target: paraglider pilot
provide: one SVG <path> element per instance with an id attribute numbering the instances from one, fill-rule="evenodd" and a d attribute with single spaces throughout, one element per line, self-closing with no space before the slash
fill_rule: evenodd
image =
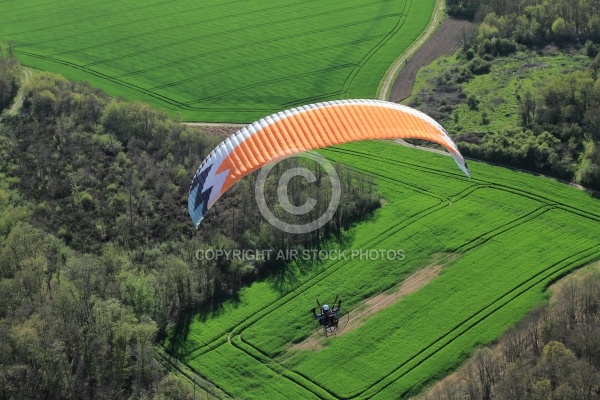
<path id="1" fill-rule="evenodd" d="M 336 296 L 336 300 L 334 301 L 333 308 L 330 308 L 329 305 L 325 304 L 321 307 L 317 299 L 317 303 L 321 311 L 318 315 L 316 312 L 316 308 L 312 308 L 312 313 L 314 318 L 318 320 L 321 325 L 328 327 L 332 326 L 337 324 L 338 318 L 338 313 L 341 308 L 341 299 L 338 303 L 338 296 Z"/>

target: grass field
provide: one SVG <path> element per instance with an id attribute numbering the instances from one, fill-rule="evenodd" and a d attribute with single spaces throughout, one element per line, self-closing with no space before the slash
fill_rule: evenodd
<path id="1" fill-rule="evenodd" d="M 93 2 L 33 0 L 19 3 L 9 0 L 0 0 L 0 43 L 12 42 L 21 62 L 29 67 L 58 72 L 71 79 L 88 81 L 112 94 L 144 101 L 193 121 L 249 122 L 285 108 L 324 100 L 373 97 L 387 68 L 424 30 L 432 14 L 435 0 L 394 0 L 375 2 L 367 0 L 323 1 L 310 0 L 248 1 L 235 0 L 203 1 L 184 0 L 173 2 L 130 0 Z"/>
<path id="2" fill-rule="evenodd" d="M 271 281 L 259 282 L 241 292 L 239 302 L 227 304 L 221 312 L 203 320 L 193 320 L 188 339 L 180 349 L 180 360 L 232 397 L 253 398 L 398 398 L 413 394 L 429 382 L 442 376 L 455 367 L 478 345 L 492 341 L 546 297 L 545 289 L 550 282 L 578 267 L 600 258 L 600 202 L 589 194 L 545 178 L 470 161 L 473 179 L 465 179 L 449 157 L 417 151 L 386 142 L 366 142 L 322 150 L 324 156 L 375 177 L 386 202 L 374 217 L 352 229 L 349 249 L 403 249 L 406 258 L 394 260 L 337 260 L 315 266 L 309 274 L 296 276 L 300 281 L 294 289 L 280 296 Z M 423 287 L 374 315 L 357 328 L 333 338 L 323 338 L 317 347 L 306 349 L 299 346 L 314 330 L 309 311 L 316 298 L 324 300 L 340 293 L 351 316 L 361 310 L 366 299 L 383 292 L 392 291 L 410 274 L 432 263 L 444 265 L 441 274 Z"/>

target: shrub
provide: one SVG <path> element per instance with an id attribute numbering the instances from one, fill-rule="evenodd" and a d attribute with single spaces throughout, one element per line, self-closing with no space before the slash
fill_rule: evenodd
<path id="1" fill-rule="evenodd" d="M 478 57 L 475 57 L 468 65 L 469 69 L 473 74 L 478 75 L 489 73 L 491 67 L 491 63 L 485 61 Z"/>
<path id="2" fill-rule="evenodd" d="M 479 101 L 476 96 L 472 95 L 469 95 L 467 99 L 467 103 L 469 107 L 470 110 L 477 111 L 478 109 Z"/>
<path id="3" fill-rule="evenodd" d="M 598 45 L 597 45 L 592 41 L 591 40 L 587 40 L 585 44 L 585 50 L 588 57 L 592 58 L 596 56 L 598 54 L 599 50 Z"/>
<path id="4" fill-rule="evenodd" d="M 495 50 L 497 55 L 504 56 L 508 55 L 515 52 L 517 50 L 517 46 L 515 42 L 508 39 L 501 38 L 495 41 Z"/>

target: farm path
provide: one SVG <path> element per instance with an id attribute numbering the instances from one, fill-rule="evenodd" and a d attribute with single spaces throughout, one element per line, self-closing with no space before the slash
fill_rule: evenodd
<path id="1" fill-rule="evenodd" d="M 444 6 L 445 2 L 442 0 L 437 0 L 432 17 L 426 31 L 403 53 L 396 60 L 388 69 L 383 80 L 383 83 L 377 97 L 381 100 L 387 100 L 389 97 L 389 93 L 391 88 L 394 83 L 399 72 L 411 57 L 430 39 L 437 28 L 439 21 L 444 17 Z"/>
<path id="2" fill-rule="evenodd" d="M 435 60 L 443 56 L 450 56 L 460 47 L 461 41 L 465 36 L 470 34 L 474 28 L 474 24 L 468 21 L 451 18 L 447 18 L 442 21 L 440 26 L 435 32 L 418 50 L 411 58 L 409 53 L 404 59 L 404 66 L 397 75 L 393 85 L 388 99 L 393 102 L 398 102 L 410 96 L 412 92 L 416 79 L 417 74 L 420 68 L 429 64 Z"/>
<path id="3" fill-rule="evenodd" d="M 12 105 L 4 112 L 6 115 L 10 115 L 16 113 L 21 107 L 23 103 L 24 94 L 23 89 L 24 86 L 32 76 L 32 71 L 28 68 L 23 67 L 23 76 L 21 80 L 21 84 L 17 95 L 14 100 Z"/>

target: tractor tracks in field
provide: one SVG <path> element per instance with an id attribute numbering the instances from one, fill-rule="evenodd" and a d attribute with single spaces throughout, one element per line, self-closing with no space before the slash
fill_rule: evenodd
<path id="1" fill-rule="evenodd" d="M 74 49 L 46 54 L 17 49 L 18 54 L 58 64 L 84 72 L 101 79 L 153 98 L 170 106 L 190 111 L 202 111 L 215 110 L 223 112 L 248 112 L 265 113 L 273 111 L 265 107 L 244 108 L 235 106 L 216 109 L 211 105 L 222 98 L 243 91 L 273 85 L 292 79 L 297 79 L 343 69 L 350 70 L 339 90 L 327 93 L 294 100 L 282 106 L 287 107 L 309 101 L 314 102 L 333 97 L 346 96 L 354 79 L 376 52 L 387 43 L 404 25 L 413 0 L 407 0 L 402 9 L 395 12 L 347 23 L 321 27 L 298 33 L 264 39 L 252 44 L 262 46 L 290 38 L 296 39 L 300 36 L 307 36 L 342 29 L 379 20 L 393 18 L 397 21 L 389 31 L 348 42 L 294 52 L 280 56 L 248 62 L 242 62 L 211 72 L 196 75 L 150 87 L 145 86 L 125 78 L 159 70 L 166 67 L 179 65 L 183 62 L 199 60 L 209 56 L 218 56 L 223 53 L 247 48 L 248 44 L 238 44 L 228 47 L 204 51 L 149 67 L 120 74 L 110 74 L 94 68 L 97 66 L 159 51 L 166 47 L 185 44 L 242 31 L 248 27 L 233 27 L 169 41 L 145 48 L 136 48 L 128 53 L 93 61 L 83 64 L 70 61 L 64 56 L 107 47 L 119 43 L 124 43 L 150 35 L 160 34 L 165 28 L 151 29 L 114 40 L 91 44 Z M 360 60 L 341 61 L 317 70 L 301 71 L 291 76 L 269 78 L 261 81 L 226 89 L 219 92 L 191 99 L 178 99 L 159 90 L 199 80 L 213 74 L 236 69 L 257 66 L 269 61 L 311 53 L 346 47 L 368 41 L 378 41 Z M 278 18 L 275 20 L 261 21 L 260 16 L 276 11 L 280 6 L 276 5 L 253 10 L 249 13 L 257 18 L 254 28 L 263 26 L 270 29 L 276 24 L 287 23 L 298 20 L 298 16 Z M 365 3 L 328 10 L 303 16 L 303 19 L 368 7 L 373 7 L 372 3 Z M 217 20 L 208 18 L 202 21 L 183 21 L 172 26 L 176 29 L 188 27 Z M 146 18 L 136 18 L 134 22 L 150 21 L 159 17 L 153 15 Z M 120 22 L 108 26 L 116 29 L 126 23 Z M 106 26 L 94 28 L 89 32 L 104 31 Z M 429 29 L 436 24 L 438 17 L 434 17 L 430 23 Z M 298 1 L 293 4 L 305 6 L 306 2 Z M 43 39 L 33 44 L 41 44 L 48 41 Z M 178 12 L 169 12 L 166 16 L 176 15 Z M 418 40 L 423 41 L 429 36 L 425 35 Z M 56 28 L 56 25 L 38 29 Z M 150 6 L 164 3 L 160 1 Z M 68 37 L 64 36 L 58 40 Z"/>
<path id="2" fill-rule="evenodd" d="M 163 33 L 165 28 L 153 29 L 131 35 L 124 36 L 116 40 L 112 40 L 101 42 L 94 42 L 94 44 L 70 50 L 56 52 L 51 55 L 55 56 L 78 53 L 86 50 L 97 49 L 112 44 L 124 42 L 141 37 L 148 39 L 153 35 Z M 152 27 L 156 25 L 152 20 L 163 20 L 171 16 L 176 16 L 181 14 L 181 10 L 173 11 L 172 12 L 151 17 L 145 17 L 133 19 L 128 19 L 127 21 L 87 30 L 86 33 L 105 32 L 124 26 L 130 26 L 142 22 Z M 180 24 L 169 26 L 170 30 L 201 25 L 211 22 L 220 20 L 220 18 L 208 18 L 210 19 L 196 20 Z M 205 12 L 211 8 L 227 7 L 238 2 L 238 0 L 230 0 L 230 1 L 217 4 L 208 5 L 204 4 L 187 10 L 187 14 L 197 10 L 202 10 Z M 53 38 L 32 43 L 37 45 L 49 42 L 58 41 L 69 38 L 74 33 L 70 32 L 69 34 L 58 38 Z M 168 2 L 161 2 L 157 4 L 167 4 L 171 5 L 174 3 Z M 230 16 L 237 16 L 244 15 L 240 13 L 236 14 L 231 13 Z M 64 27 L 66 23 L 62 22 L 59 26 Z M 149 6 L 145 5 L 143 8 L 147 10 Z M 80 18 L 81 14 L 77 13 L 77 17 Z M 97 14 L 92 18 L 98 19 Z M 143 16 L 143 13 L 138 14 Z"/>
<path id="3" fill-rule="evenodd" d="M 346 78 L 339 93 L 340 98 L 343 98 L 349 92 L 352 82 L 359 72 L 374 54 L 380 49 L 401 29 L 405 22 L 409 11 L 412 4 L 412 0 L 407 0 L 404 4 L 403 9 L 395 26 L 357 63 L 351 72 Z"/>
<path id="4" fill-rule="evenodd" d="M 119 75 L 110 75 L 93 68 L 95 66 L 150 53 L 167 47 L 224 35 L 242 31 L 248 27 L 235 27 L 227 29 L 160 44 L 146 48 L 138 49 L 129 53 L 91 62 L 84 65 L 69 61 L 61 56 L 102 47 L 115 43 L 112 41 L 104 42 L 64 52 L 49 54 L 40 54 L 24 50 L 17 49 L 17 53 L 73 68 L 128 89 L 133 90 L 180 109 L 194 111 L 215 110 L 208 104 L 228 95 L 253 88 L 276 84 L 289 79 L 295 79 L 345 68 L 354 68 L 364 60 L 357 62 L 343 62 L 322 69 L 300 72 L 292 76 L 272 78 L 248 85 L 244 85 L 217 93 L 189 100 L 178 100 L 168 95 L 160 94 L 157 90 L 199 79 L 208 75 L 202 74 L 149 88 L 121 78 L 128 77 L 193 60 L 200 59 L 209 55 L 215 56 L 226 51 L 248 48 L 248 44 L 239 44 L 214 50 L 209 50 L 155 66 Z M 401 20 L 406 17 L 400 13 L 393 13 L 331 26 L 320 27 L 297 33 L 269 38 L 253 43 L 253 45 L 267 45 L 287 39 L 333 31 L 392 17 Z M 275 21 L 271 20 L 263 21 L 258 17 L 280 8 L 280 4 L 251 11 L 257 18 L 253 27 L 263 27 L 272 29 L 274 24 L 288 23 L 299 20 L 298 16 L 279 18 Z M 318 17 L 336 12 L 372 7 L 372 3 L 366 2 L 349 7 L 346 6 L 311 14 L 302 18 Z M 217 110 L 224 112 L 250 112 L 263 113 L 272 112 L 272 109 L 262 108 L 223 107 Z M 386 41 L 390 33 L 383 33 L 352 41 L 353 45 L 366 41 L 372 41 L 384 36 L 382 40 Z M 257 65 L 266 62 L 262 59 L 252 62 L 238 63 L 224 70 Z M 312 51 L 325 51 L 329 49 L 342 48 L 350 44 L 346 42 L 314 49 Z M 306 53 L 306 49 L 284 55 L 287 57 L 292 57 Z M 139 37 L 141 33 L 120 39 L 121 42 Z M 310 97 L 315 101 L 334 94 L 330 94 Z M 159 33 L 161 29 L 143 33 L 145 35 Z M 307 1 L 294 2 L 302 7 L 306 6 Z M 184 27 L 193 23 L 179 24 Z M 203 107 L 200 103 L 207 103 Z M 213 73 L 223 72 L 218 70 Z"/>
<path id="5" fill-rule="evenodd" d="M 426 172 L 438 174 L 450 179 L 459 180 L 467 182 L 471 181 L 488 187 L 510 192 L 530 199 L 548 204 L 554 204 L 564 210 L 585 218 L 600 222 L 600 213 L 589 210 L 584 210 L 565 203 L 557 199 L 550 198 L 539 193 L 496 182 L 489 181 L 484 179 L 475 177 L 469 178 L 441 169 L 418 165 L 386 157 L 380 155 L 374 156 L 370 153 L 354 150 L 334 148 L 326 148 L 325 152 L 336 152 L 344 154 L 353 155 L 372 160 L 376 162 L 383 162 L 386 164 L 392 164 Z M 501 165 L 496 165 L 498 166 L 539 176 L 552 180 L 567 184 L 568 182 L 564 181 L 562 182 L 546 175 L 538 174 L 530 171 L 514 169 Z M 419 146 L 418 149 L 429 151 L 447 156 L 450 154 L 436 149 L 424 148 Z M 583 190 L 591 192 L 596 192 L 590 189 L 584 188 Z M 410 147 L 416 147 L 411 144 Z"/>
<path id="6" fill-rule="evenodd" d="M 368 387 L 348 398 L 360 398 L 364 395 L 372 397 L 397 381 L 456 340 L 467 331 L 506 305 L 532 288 L 549 279 L 557 277 L 584 263 L 600 256 L 600 245 L 595 245 L 566 257 L 534 275 L 493 301 L 440 337 L 433 341 L 429 345 L 397 367 L 391 374 L 378 380 Z M 537 208 L 522 216 L 506 223 L 453 250 L 453 252 L 463 254 L 487 242 L 497 236 L 536 218 L 547 212 L 556 209 L 560 209 L 595 222 L 600 222 L 600 217 L 596 214 L 591 214 L 586 210 L 577 209 L 561 202 L 530 191 L 518 189 L 506 185 L 498 184 L 480 179 L 473 179 L 485 187 L 497 189 L 519 195 L 538 201 L 541 205 Z M 367 157 L 388 164 L 392 163 L 431 172 L 440 173 L 450 178 L 464 180 L 465 178 L 433 168 L 420 166 L 383 157 L 374 157 L 368 153 L 336 149 L 332 149 L 347 154 L 353 153 L 358 157 Z M 400 370 L 411 362 L 415 363 L 409 369 L 400 373 Z M 421 360 L 416 359 L 421 355 L 425 356 Z M 441 341 L 447 339 L 440 347 Z M 428 354 L 424 354 L 429 350 L 431 350 Z"/>
<path id="7" fill-rule="evenodd" d="M 167 353 L 164 348 L 157 346 L 155 349 L 155 359 L 165 368 L 171 372 L 183 378 L 191 385 L 200 387 L 203 390 L 213 396 L 220 399 L 225 398 L 234 398 L 234 396 L 221 387 L 204 377 L 184 363 Z"/>
<path id="8" fill-rule="evenodd" d="M 38 27 L 12 33 L 15 35 L 27 33 L 39 32 L 54 28 L 61 28 L 64 32 L 64 28 L 69 26 L 74 22 L 88 21 L 92 20 L 96 21 L 101 17 L 110 15 L 110 12 L 99 13 L 95 13 L 86 18 L 84 17 L 85 13 L 81 11 L 89 7 L 84 3 L 80 3 L 70 9 L 73 18 L 65 18 L 64 11 L 64 6 L 60 5 L 50 8 L 46 6 L 44 10 L 47 18 L 52 18 L 60 22 L 56 24 Z M 162 0 L 152 4 L 144 3 L 143 5 L 120 9 L 122 14 L 129 11 L 146 10 L 150 7 L 162 4 L 171 4 L 171 2 Z M 46 40 L 34 43 L 37 44 L 51 42 L 55 40 L 61 40 L 66 37 L 53 37 Z M 92 32 L 102 31 L 122 24 L 112 26 L 97 28 L 89 31 Z M 39 10 L 39 4 L 36 3 L 29 7 L 21 7 L 21 9 L 25 9 L 29 8 Z M 153 18 L 141 18 L 135 21 L 130 20 L 126 23 L 131 24 L 132 22 L 147 21 Z M 49 11 L 53 9 L 59 11 L 53 15 Z M 53 3 L 58 5 L 58 2 Z"/>
<path id="9" fill-rule="evenodd" d="M 344 267 L 347 263 L 340 260 L 327 269 L 318 273 L 299 287 L 282 297 L 272 304 L 263 308 L 252 316 L 244 320 L 227 332 L 217 335 L 214 340 L 202 347 L 189 353 L 184 359 L 189 360 L 195 359 L 228 342 L 240 350 L 264 364 L 278 374 L 285 371 L 283 375 L 317 396 L 323 398 L 321 394 L 315 393 L 314 385 L 320 386 L 309 378 L 296 371 L 292 371 L 274 360 L 279 354 L 272 356 L 264 353 L 259 349 L 246 342 L 242 346 L 235 341 L 242 341 L 242 332 L 263 318 L 275 311 L 282 305 L 299 296 L 307 290 L 321 281 L 322 275 L 331 275 Z M 451 201 L 443 196 L 433 196 L 438 199 L 439 203 L 423 210 L 383 231 L 379 236 L 368 241 L 361 246 L 362 249 L 377 245 L 403 229 L 417 222 L 424 217 L 450 205 Z M 475 185 L 464 189 L 453 197 L 454 202 L 466 197 L 475 190 L 485 187 L 481 185 Z M 406 186 L 401 180 L 378 175 L 378 179 L 387 179 Z M 323 388 L 327 393 L 327 397 L 337 398 L 337 394 Z M 420 188 L 408 185 L 411 189 L 423 192 Z M 391 289 L 393 285 L 383 291 Z"/>
<path id="10" fill-rule="evenodd" d="M 520 296 L 542 283 L 553 277 L 557 278 L 572 269 L 596 258 L 600 255 L 600 245 L 596 245 L 578 252 L 559 261 L 546 268 L 497 298 L 489 304 L 483 307 L 477 312 L 459 323 L 446 333 L 434 340 L 428 345 L 398 366 L 388 375 L 379 379 L 367 388 L 360 392 L 345 398 L 352 399 L 359 398 L 363 396 L 373 397 L 415 369 L 429 359 L 434 356 L 475 326 L 489 317 Z M 399 371 L 410 363 L 412 363 L 406 371 Z M 401 397 L 406 393 L 396 394 Z M 416 359 L 422 355 L 422 359 Z"/>
<path id="11" fill-rule="evenodd" d="M 433 213 L 481 188 L 491 188 L 519 195 L 541 203 L 540 207 L 520 217 L 494 229 L 455 249 L 455 253 L 464 253 L 482 245 L 496 236 L 554 209 L 560 209 L 600 223 L 600 216 L 589 211 L 575 208 L 559 201 L 534 192 L 474 177 L 470 181 L 477 184 L 449 197 L 436 195 L 415 184 L 409 184 L 400 180 L 352 166 L 347 167 L 383 180 L 396 183 L 401 186 L 438 199 L 438 204 L 421 211 L 383 232 L 381 236 L 370 240 L 363 244 L 361 248 L 375 245 L 429 214 Z M 345 263 L 336 262 L 329 268 L 317 274 L 299 287 L 280 298 L 275 303 L 265 307 L 212 339 L 206 344 L 188 353 L 184 358 L 188 361 L 197 358 L 222 345 L 228 343 L 252 357 L 259 362 L 320 398 L 339 398 L 340 396 L 330 391 L 298 372 L 290 370 L 277 360 L 281 353 L 269 355 L 242 339 L 243 331 L 273 312 L 282 305 L 292 300 L 317 283 L 324 274 L 332 274 L 344 267 Z M 441 347 L 426 353 L 435 345 L 481 313 L 485 308 L 429 346 L 398 367 L 392 374 L 396 373 L 409 363 L 416 363 L 411 369 L 390 380 L 384 377 L 366 388 L 354 397 L 359 397 L 379 386 L 383 390 L 436 354 L 462 334 L 476 325 L 534 286 L 558 273 L 572 269 L 577 262 L 592 254 L 597 257 L 596 248 L 590 253 L 586 253 L 556 271 L 552 270 L 552 266 L 545 270 L 550 272 L 539 279 L 534 282 L 533 277 L 517 286 L 512 292 L 529 283 L 533 282 L 531 286 L 495 308 L 472 323 L 459 334 L 454 336 Z M 414 164 L 354 150 L 340 149 L 328 149 L 324 151 L 344 154 L 407 167 L 427 173 L 441 175 L 452 180 L 469 181 L 466 177 L 440 169 Z M 487 307 L 491 307 L 509 294 L 505 294 Z M 238 127 L 228 124 L 216 124 L 220 127 Z M 426 358 L 416 360 L 421 355 Z M 427 151 L 437 152 L 434 148 Z"/>
<path id="12" fill-rule="evenodd" d="M 230 328 L 217 335 L 206 344 L 192 351 L 185 355 L 185 359 L 193 359 L 206 353 L 216 347 L 215 342 L 219 345 L 226 343 L 227 339 L 239 334 L 244 330 L 266 316 L 277 310 L 280 306 L 298 297 L 304 292 L 319 283 L 324 276 L 330 275 L 336 272 L 345 266 L 348 261 L 340 259 L 336 261 L 328 268 L 317 273 L 295 289 L 289 292 L 271 304 L 259 310 L 253 315 L 245 319 L 232 328 Z M 383 230 L 380 235 L 369 240 L 360 246 L 360 249 L 367 249 L 378 244 L 392 236 L 401 230 L 415 223 L 423 217 L 437 211 L 445 207 L 449 204 L 441 198 L 438 204 L 420 211 L 410 216 L 406 219 Z M 473 186 L 463 190 L 469 193 L 474 190 Z M 387 290 L 392 287 L 384 289 Z"/>
<path id="13" fill-rule="evenodd" d="M 264 353 L 246 341 L 242 346 L 235 340 L 243 340 L 241 336 L 243 331 L 278 309 L 282 305 L 302 295 L 305 291 L 318 284 L 324 276 L 333 274 L 344 267 L 348 261 L 338 260 L 325 270 L 319 272 L 298 287 L 239 323 L 235 326 L 217 335 L 208 343 L 195 350 L 193 350 L 183 357 L 188 362 L 201 356 L 222 345 L 229 343 L 268 367 L 275 372 L 284 376 L 320 398 L 339 398 L 336 394 L 314 382 L 308 377 L 296 371 L 291 370 L 274 360 L 279 354 L 272 356 Z M 360 249 L 367 249 L 381 243 L 401 230 L 417 222 L 424 217 L 450 205 L 446 198 L 438 198 L 439 203 L 414 214 L 406 219 L 382 231 L 379 236 L 371 239 L 361 245 Z M 465 189 L 455 196 L 454 201 L 458 201 L 480 187 L 472 186 Z M 321 393 L 315 392 L 315 385 L 321 388 Z M 386 291 L 393 288 L 395 284 L 383 289 Z M 266 364 L 262 361 L 271 360 Z M 281 371 L 286 371 L 283 375 Z"/>
<path id="14" fill-rule="evenodd" d="M 404 376 L 456 340 L 463 334 L 535 286 L 555 275 L 571 269 L 583 260 L 592 256 L 597 258 L 600 246 L 596 245 L 570 256 L 552 265 L 523 282 L 482 308 L 477 312 L 458 324 L 442 336 L 432 342 L 396 368 L 392 373 L 393 375 L 410 363 L 415 362 L 411 368 L 397 376 L 389 376 L 383 377 L 352 397 L 356 399 L 369 391 L 369 396 L 374 395 Z M 505 224 L 456 249 L 457 253 L 464 254 L 473 249 L 482 245 L 493 238 L 527 222 L 553 209 L 553 205 L 543 205 L 529 213 Z M 280 363 L 248 343 L 244 346 L 235 346 L 246 353 L 254 353 L 253 357 L 263 363 Z M 296 372 L 306 380 L 311 381 L 308 377 Z M 557 269 L 554 268 L 562 262 L 566 263 Z M 282 366 L 271 368 L 275 371 L 279 370 Z M 332 395 L 339 398 L 335 393 L 328 391 Z M 241 340 L 241 330 L 237 336 Z M 286 376 L 289 376 L 290 372 L 286 372 Z M 421 355 L 425 356 L 419 359 Z M 296 383 L 300 382 L 294 379 Z M 373 394 L 374 387 L 376 390 Z"/>
<path id="15" fill-rule="evenodd" d="M 521 172 L 541 177 L 565 184 L 593 195 L 600 198 L 600 191 L 588 188 L 576 183 L 569 181 L 557 178 L 537 172 L 519 168 L 484 160 L 467 158 L 467 159 L 487 164 L 508 169 L 514 171 Z M 412 144 L 402 139 L 394 139 L 393 142 L 400 145 L 418 150 L 439 154 L 446 156 L 450 156 L 450 153 L 436 148 L 421 146 Z"/>
<path id="16" fill-rule="evenodd" d="M 556 275 L 572 269 L 587 259 L 598 257 L 600 250 L 599 244 L 569 256 L 541 271 L 502 295 L 457 325 L 397 367 L 391 374 L 376 381 L 351 398 L 357 398 L 366 394 L 375 395 L 404 376 L 456 340 L 463 334 L 532 288 Z M 591 220 L 598 221 L 598 216 L 582 214 L 582 210 L 574 210 L 569 206 L 535 193 L 525 191 L 479 179 L 479 183 L 462 191 L 463 197 L 480 188 L 495 188 L 537 200 L 541 205 L 535 209 L 487 232 L 455 249 L 453 253 L 463 254 L 480 246 L 497 236 L 536 218 L 553 209 L 562 209 L 576 214 L 581 217 L 590 217 Z M 302 286 L 280 299 L 276 306 L 263 308 L 260 313 L 233 328 L 230 333 L 243 345 L 232 340 L 232 345 L 278 373 L 290 379 L 319 397 L 324 398 L 321 394 L 315 393 L 313 384 L 328 392 L 326 397 L 340 398 L 337 394 L 323 387 L 297 371 L 290 370 L 275 360 L 280 354 L 270 356 L 242 339 L 243 331 L 269 314 L 281 305 L 299 296 L 293 292 L 302 292 L 315 284 Z M 459 176 L 429 167 L 416 166 L 409 163 L 397 162 L 428 173 L 444 174 L 449 178 L 467 180 Z M 440 204 L 421 211 L 415 221 L 432 212 L 437 211 L 444 202 L 441 200 Z M 393 227 L 388 230 L 389 235 L 367 242 L 363 247 L 375 244 L 399 231 Z M 332 271 L 331 268 L 322 272 L 333 273 L 344 266 L 340 265 Z M 407 371 L 399 371 L 410 363 L 414 363 Z M 365 153 L 355 152 L 357 156 L 364 157 Z M 378 179 L 391 179 L 379 175 Z"/>

